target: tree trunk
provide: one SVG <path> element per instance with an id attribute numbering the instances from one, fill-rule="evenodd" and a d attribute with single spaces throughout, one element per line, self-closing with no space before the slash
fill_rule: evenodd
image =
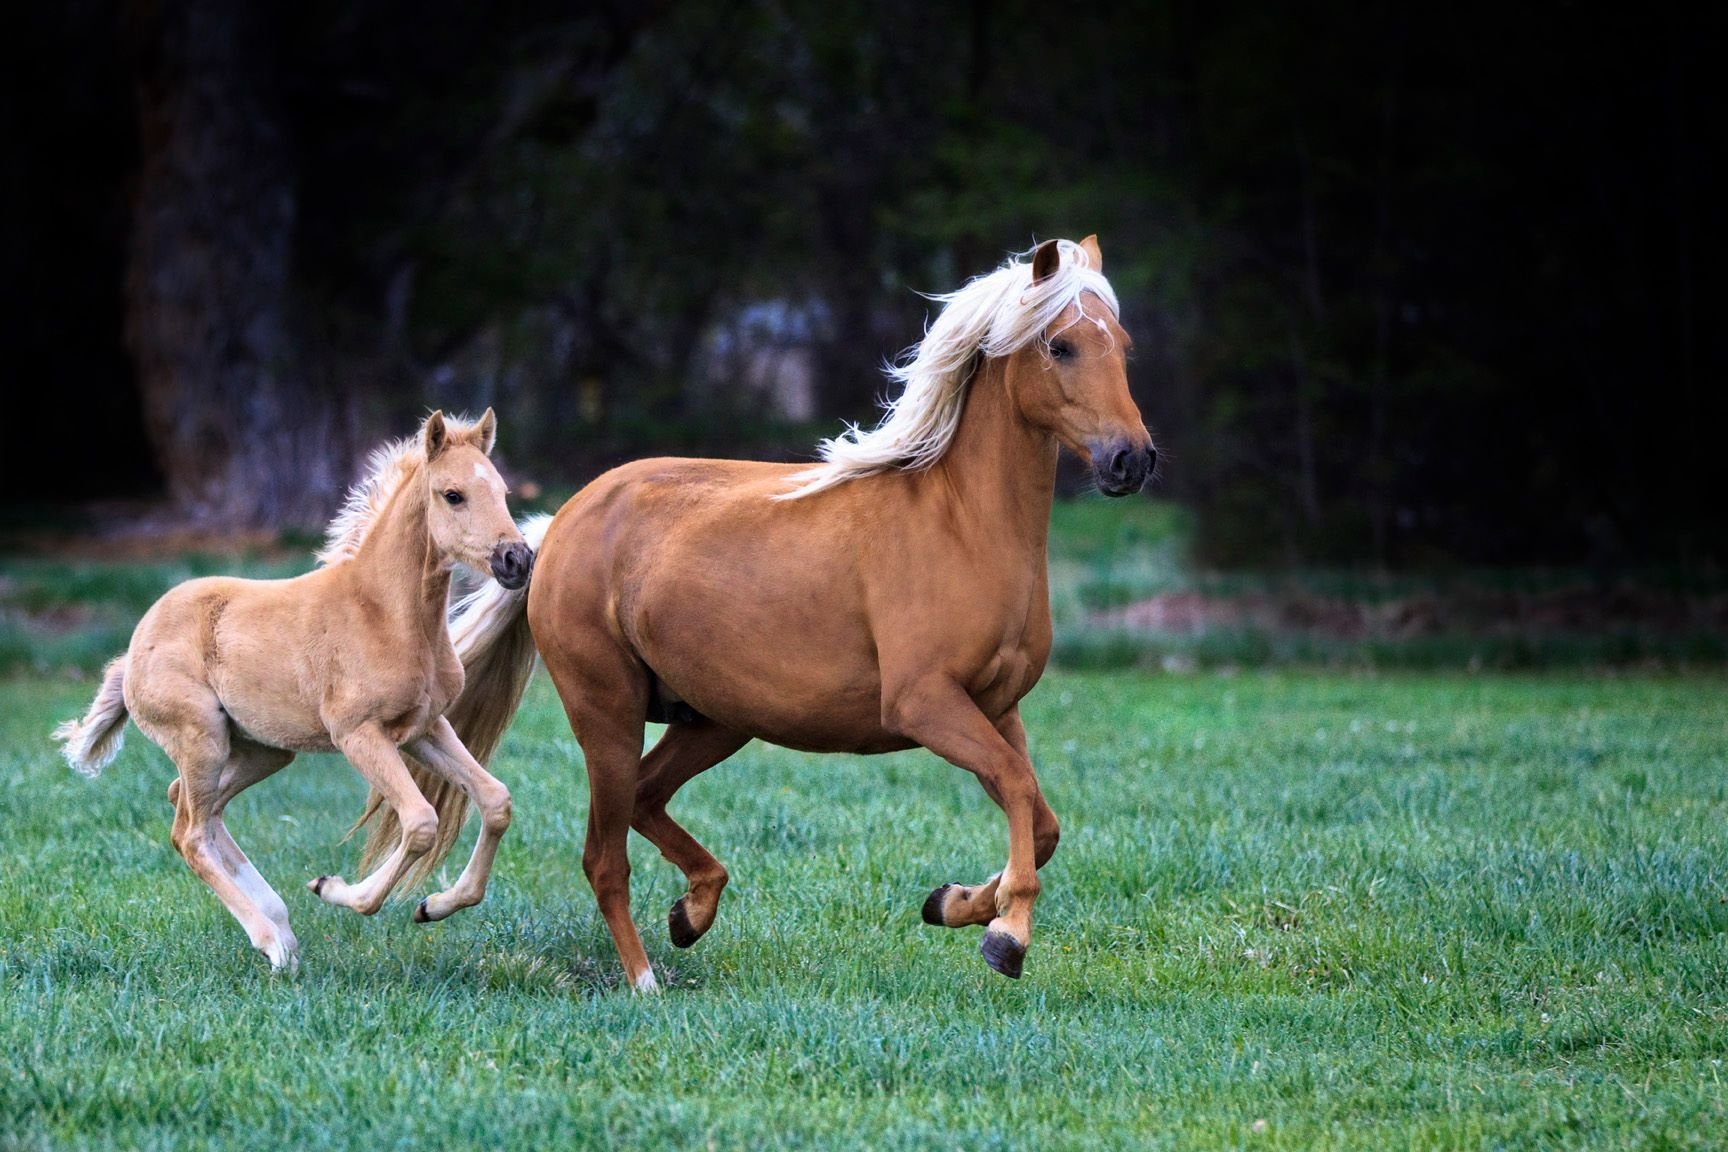
<path id="1" fill-rule="evenodd" d="M 171 496 L 185 514 L 211 524 L 275 526 L 316 523 L 328 516 L 346 478 L 353 424 L 352 402 L 315 385 L 293 303 L 293 258 L 298 176 L 292 143 L 284 133 L 274 58 L 275 5 L 217 0 L 141 0 L 131 12 L 136 43 L 141 160 L 136 187 L 126 285 L 127 337 L 137 368 L 146 426 Z"/>

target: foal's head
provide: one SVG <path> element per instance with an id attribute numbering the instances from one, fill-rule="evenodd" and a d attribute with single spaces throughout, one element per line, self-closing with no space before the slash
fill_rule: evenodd
<path id="1" fill-rule="evenodd" d="M 496 417 L 490 408 L 470 427 L 449 424 L 440 410 L 428 417 L 421 432 L 426 468 L 428 523 L 434 546 L 445 556 L 490 573 L 506 589 L 519 589 L 528 582 L 534 556 L 510 515 L 506 503 L 506 485 L 488 457 L 496 436 Z"/>
<path id="2" fill-rule="evenodd" d="M 1156 463 L 1156 451 L 1128 387 L 1125 363 L 1132 341 L 1119 324 L 1114 311 L 1094 293 L 1084 292 L 1046 327 L 1038 338 L 1009 358 L 1006 383 L 1025 420 L 1047 431 L 1092 466 L 1099 489 L 1108 496 L 1124 496 L 1140 491 Z M 1059 273 L 1063 246 L 1054 240 L 1043 243 L 1034 251 L 1031 283 L 1033 291 Z M 1102 255 L 1094 236 L 1076 245 L 1066 245 L 1071 258 L 1084 258 L 1092 272 L 1102 272 Z"/>

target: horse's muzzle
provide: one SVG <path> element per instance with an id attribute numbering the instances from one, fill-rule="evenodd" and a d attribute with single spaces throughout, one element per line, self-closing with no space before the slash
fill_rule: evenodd
<path id="1" fill-rule="evenodd" d="M 525 542 L 499 544 L 491 556 L 490 567 L 492 575 L 503 588 L 510 590 L 520 589 L 527 584 L 533 567 L 534 553 Z"/>
<path id="2" fill-rule="evenodd" d="M 1101 492 L 1110 497 L 1120 497 L 1139 492 L 1153 472 L 1157 457 L 1156 450 L 1149 442 L 1143 446 L 1138 446 L 1123 438 L 1104 444 L 1092 444 L 1092 455 L 1095 478 Z"/>

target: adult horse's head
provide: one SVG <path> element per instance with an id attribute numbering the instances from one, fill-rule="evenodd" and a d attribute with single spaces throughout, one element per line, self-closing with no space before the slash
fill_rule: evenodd
<path id="1" fill-rule="evenodd" d="M 867 430 L 855 427 L 820 444 L 821 463 L 790 476 L 792 486 L 775 498 L 797 500 L 853 479 L 893 469 L 922 471 L 942 459 L 955 439 L 970 390 L 1001 379 L 1021 422 L 1054 438 L 1092 464 L 1100 490 L 1115 497 L 1138 491 L 1153 471 L 1156 453 L 1126 384 L 1125 357 L 1131 341 L 1118 323 L 1116 295 L 1102 273 L 1102 257 L 1094 236 L 1080 243 L 1053 240 L 1036 247 L 1030 264 L 1015 260 L 953 292 L 930 297 L 945 305 L 921 342 L 887 373 L 903 386 L 876 427 Z"/>
<path id="2" fill-rule="evenodd" d="M 1129 390 L 1125 362 L 1132 341 L 1119 324 L 1116 299 L 1102 273 L 1102 256 L 1095 236 L 1078 243 L 1054 240 L 1043 242 L 1033 253 L 1030 282 L 1021 301 L 1031 322 L 1044 321 L 1031 341 L 1009 356 L 1005 382 L 1024 419 L 1049 433 L 1091 465 L 1099 490 L 1114 498 L 1138 492 L 1152 473 L 1157 453 Z"/>
<path id="3" fill-rule="evenodd" d="M 518 589 L 527 584 L 534 556 L 510 515 L 506 503 L 507 487 L 489 458 L 496 436 L 496 417 L 489 407 L 479 420 L 468 426 L 448 422 L 441 411 L 435 411 L 425 422 L 421 435 L 427 485 L 428 525 L 434 546 L 444 555 L 491 574 L 506 589 Z"/>

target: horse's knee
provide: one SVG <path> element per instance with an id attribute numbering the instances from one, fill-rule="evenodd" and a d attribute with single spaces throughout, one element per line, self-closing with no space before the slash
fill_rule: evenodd
<path id="1" fill-rule="evenodd" d="M 399 814 L 402 844 L 409 855 L 421 855 L 431 850 L 436 841 L 439 820 L 434 810 L 427 804 Z"/>
<path id="2" fill-rule="evenodd" d="M 513 810 L 512 799 L 507 789 L 500 785 L 496 796 L 488 798 L 481 808 L 481 817 L 484 830 L 496 836 L 502 836 L 512 822 Z"/>

